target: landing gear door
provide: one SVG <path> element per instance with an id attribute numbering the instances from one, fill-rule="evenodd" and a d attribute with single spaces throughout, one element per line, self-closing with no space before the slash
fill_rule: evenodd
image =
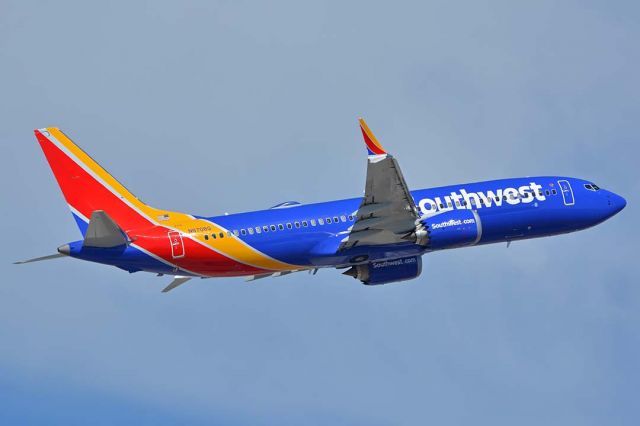
<path id="1" fill-rule="evenodd" d="M 175 231 L 170 231 L 168 234 L 169 241 L 170 241 L 172 257 L 175 259 L 184 257 L 185 253 L 183 240 L 182 236 L 179 232 Z"/>
<path id="2" fill-rule="evenodd" d="M 570 183 L 566 180 L 558 180 L 558 184 L 562 194 L 563 200 L 565 205 L 570 206 L 571 206 L 575 204 L 574 196 Z"/>

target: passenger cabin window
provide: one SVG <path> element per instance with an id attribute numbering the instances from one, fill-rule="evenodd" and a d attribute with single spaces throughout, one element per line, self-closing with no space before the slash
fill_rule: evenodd
<path id="1" fill-rule="evenodd" d="M 327 224 L 331 224 L 332 223 L 331 218 L 326 218 L 326 222 Z"/>
<path id="2" fill-rule="evenodd" d="M 254 232 L 253 228 L 248 228 L 248 232 L 251 236 L 252 234 L 253 236 Z"/>
<path id="3" fill-rule="evenodd" d="M 209 237 L 206 233 L 204 236 L 205 241 L 206 240 L 210 239 L 209 238 Z"/>
<path id="4" fill-rule="evenodd" d="M 354 219 L 353 215 L 349 215 L 348 217 L 349 221 L 353 221 Z"/>
<path id="5" fill-rule="evenodd" d="M 550 196 L 551 195 L 549 190 L 546 190 L 545 192 L 546 196 Z"/>
<path id="6" fill-rule="evenodd" d="M 239 234 L 238 230 L 233 230 L 233 234 L 236 236 L 239 236 Z"/>
<path id="7" fill-rule="evenodd" d="M 315 219 L 311 219 L 310 222 L 311 226 L 316 226 L 316 222 Z"/>
<path id="8" fill-rule="evenodd" d="M 341 215 L 340 219 L 341 219 L 342 222 L 346 222 L 346 217 L 345 215 Z"/>
<path id="9" fill-rule="evenodd" d="M 275 225 L 271 225 L 270 227 L 271 231 L 276 231 L 276 227 Z"/>
<path id="10" fill-rule="evenodd" d="M 318 221 L 319 225 L 324 225 L 324 220 L 321 218 L 319 218 Z"/>
<path id="11" fill-rule="evenodd" d="M 554 195 L 558 194 L 557 193 L 556 189 L 552 189 L 552 194 Z"/>
<path id="12" fill-rule="evenodd" d="M 287 227 L 288 229 L 292 229 L 292 224 L 291 223 L 287 223 Z"/>
<path id="13" fill-rule="evenodd" d="M 307 221 L 302 221 L 302 225 L 303 227 L 307 227 L 308 225 Z"/>
<path id="14" fill-rule="evenodd" d="M 241 229 L 241 233 L 243 236 L 246 235 L 246 230 L 245 229 Z"/>
<path id="15" fill-rule="evenodd" d="M 269 227 L 267 226 L 263 226 L 263 231 L 265 232 L 269 232 Z"/>
<path id="16" fill-rule="evenodd" d="M 224 233 L 222 232 L 220 232 L 219 235 L 220 238 L 224 238 Z"/>
<path id="17" fill-rule="evenodd" d="M 283 230 L 284 230 L 284 226 L 282 224 L 278 224 L 278 229 Z"/>
<path id="18" fill-rule="evenodd" d="M 263 231 L 262 230 L 258 225 L 256 228 L 255 226 L 255 230 L 257 234 L 259 234 Z"/>
<path id="19" fill-rule="evenodd" d="M 334 222 L 334 223 L 338 223 L 339 221 L 338 217 L 337 216 L 333 218 Z"/>
<path id="20" fill-rule="evenodd" d="M 300 227 L 300 222 L 295 221 L 297 222 L 295 222 L 295 227 L 299 229 Z"/>

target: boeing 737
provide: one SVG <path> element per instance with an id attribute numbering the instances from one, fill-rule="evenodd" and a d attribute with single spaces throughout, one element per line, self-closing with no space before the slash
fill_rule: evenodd
<path id="1" fill-rule="evenodd" d="M 558 176 L 522 177 L 415 190 L 410 191 L 396 159 L 384 149 L 364 121 L 360 118 L 360 126 L 368 154 L 365 189 L 362 197 L 304 205 L 297 202 L 285 202 L 264 210 L 210 217 L 170 211 L 149 206 L 136 197 L 57 128 L 35 129 L 35 134 L 83 237 L 58 248 L 59 253 L 16 263 L 24 263 L 66 256 L 83 260 L 115 266 L 131 273 L 141 271 L 174 277 L 162 292 L 169 291 L 193 278 L 231 277 L 243 276 L 250 280 L 280 276 L 294 272 L 308 271 L 314 274 L 320 268 L 336 268 L 368 285 L 386 284 L 417 278 L 421 273 L 423 255 L 434 251 L 543 237 L 578 231 L 599 224 L 622 210 L 626 204 L 625 199 L 587 180 Z"/>

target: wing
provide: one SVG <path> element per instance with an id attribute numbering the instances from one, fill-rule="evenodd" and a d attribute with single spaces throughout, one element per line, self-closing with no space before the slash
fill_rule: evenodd
<path id="1" fill-rule="evenodd" d="M 361 129 L 368 152 L 367 174 L 364 197 L 355 215 L 356 220 L 348 235 L 343 239 L 340 250 L 363 245 L 387 245 L 415 240 L 416 222 L 418 218 L 418 211 L 396 160 L 384 150 L 363 119 L 359 119 Z"/>
<path id="2" fill-rule="evenodd" d="M 246 277 L 245 281 L 248 282 L 254 281 L 260 279 L 271 277 L 278 277 L 290 274 L 296 272 L 308 271 L 310 274 L 314 275 L 318 272 L 318 268 L 307 268 L 303 269 L 288 271 L 280 271 L 272 273 L 259 274 Z"/>
<path id="3" fill-rule="evenodd" d="M 170 291 L 190 280 L 193 277 L 179 276 L 175 276 L 172 282 L 168 285 L 162 290 L 162 294 Z"/>

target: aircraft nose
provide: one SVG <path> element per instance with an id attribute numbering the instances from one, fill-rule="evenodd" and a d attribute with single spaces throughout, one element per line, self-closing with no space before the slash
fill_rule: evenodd
<path id="1" fill-rule="evenodd" d="M 622 197 L 612 192 L 608 194 L 608 203 L 609 207 L 612 216 L 616 214 L 626 207 L 626 200 Z"/>

